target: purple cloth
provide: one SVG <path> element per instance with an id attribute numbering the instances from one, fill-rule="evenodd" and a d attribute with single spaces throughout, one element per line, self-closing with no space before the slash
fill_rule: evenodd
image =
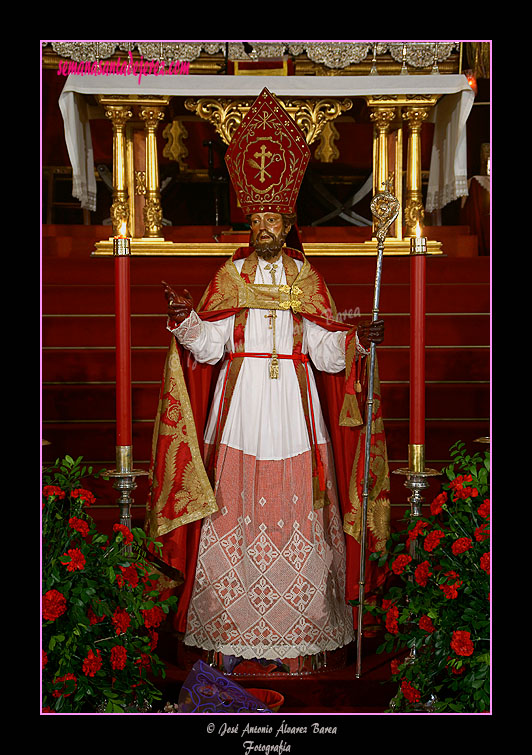
<path id="1" fill-rule="evenodd" d="M 264 702 L 250 694 L 238 684 L 225 676 L 220 672 L 199 659 L 193 666 L 180 691 L 178 702 L 178 713 L 246 713 L 250 712 L 261 713 L 272 713 Z"/>

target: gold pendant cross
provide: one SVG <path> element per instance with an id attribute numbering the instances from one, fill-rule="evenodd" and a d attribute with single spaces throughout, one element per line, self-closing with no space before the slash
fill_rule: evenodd
<path id="1" fill-rule="evenodd" d="M 269 329 L 272 329 L 272 320 L 276 318 L 277 315 L 276 314 L 275 310 L 273 310 L 264 316 L 265 318 L 269 318 Z"/>

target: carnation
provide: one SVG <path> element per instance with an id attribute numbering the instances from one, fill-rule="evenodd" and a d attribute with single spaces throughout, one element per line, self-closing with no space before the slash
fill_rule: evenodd
<path id="1" fill-rule="evenodd" d="M 146 609 L 140 610 L 144 617 L 144 625 L 148 628 L 154 628 L 159 626 L 165 618 L 165 613 L 159 606 L 155 606 L 150 609 Z"/>
<path id="2" fill-rule="evenodd" d="M 131 620 L 129 615 L 126 610 L 125 610 L 120 607 L 118 607 L 113 614 L 112 618 L 112 622 L 115 627 L 116 634 L 121 634 L 127 631 Z"/>
<path id="3" fill-rule="evenodd" d="M 74 498 L 81 498 L 85 506 L 89 506 L 94 503 L 96 500 L 93 494 L 89 491 L 82 488 L 78 488 L 71 491 L 71 496 Z"/>
<path id="4" fill-rule="evenodd" d="M 415 703 L 420 701 L 421 696 L 419 691 L 414 687 L 407 680 L 403 680 L 401 684 L 401 689 L 406 699 L 411 703 Z"/>
<path id="5" fill-rule="evenodd" d="M 51 485 L 43 486 L 43 496 L 47 498 L 54 496 L 60 499 L 65 499 L 65 493 L 60 487 Z"/>
<path id="6" fill-rule="evenodd" d="M 489 538 L 490 535 L 489 530 L 489 523 L 483 522 L 479 527 L 475 529 L 474 534 L 475 539 L 477 542 L 481 542 Z"/>
<path id="7" fill-rule="evenodd" d="M 435 631 L 435 627 L 434 626 L 431 618 L 426 615 L 422 615 L 419 620 L 419 627 L 424 631 L 431 633 Z"/>
<path id="8" fill-rule="evenodd" d="M 489 499 L 485 499 L 482 504 L 478 507 L 477 511 L 480 516 L 484 518 L 489 518 L 490 516 L 490 501 Z"/>
<path id="9" fill-rule="evenodd" d="M 138 585 L 139 581 L 139 576 L 136 568 L 134 564 L 129 565 L 131 566 L 125 567 L 120 566 L 122 574 L 122 579 L 129 584 L 134 588 Z"/>
<path id="10" fill-rule="evenodd" d="M 432 573 L 430 567 L 429 562 L 425 560 L 418 565 L 415 570 L 414 576 L 416 581 L 419 585 L 423 587 L 427 585 L 428 578 Z"/>
<path id="11" fill-rule="evenodd" d="M 42 612 L 43 618 L 47 621 L 54 621 L 66 612 L 67 606 L 66 599 L 62 593 L 54 589 L 50 589 L 43 595 L 42 604 Z"/>
<path id="12" fill-rule="evenodd" d="M 65 553 L 64 552 L 63 557 L 68 557 L 71 559 L 69 561 L 65 561 L 61 560 L 61 563 L 66 566 L 67 570 L 71 572 L 78 570 L 83 570 L 85 566 L 86 561 L 84 556 L 80 550 L 76 548 L 70 549 Z"/>
<path id="13" fill-rule="evenodd" d="M 77 687 L 77 678 L 73 673 L 68 673 L 61 677 L 56 677 L 53 682 L 55 688 L 52 693 L 52 697 L 60 697 L 62 696 L 67 697 L 75 691 Z M 66 692 L 68 688 L 70 691 Z"/>
<path id="14" fill-rule="evenodd" d="M 453 650 L 457 655 L 466 656 L 472 655 L 474 651 L 474 645 L 471 639 L 469 631 L 456 630 L 453 633 L 450 645 Z"/>
<path id="15" fill-rule="evenodd" d="M 484 554 L 483 554 L 481 558 L 480 559 L 480 567 L 488 574 L 490 574 L 490 553 L 488 552 Z"/>
<path id="16" fill-rule="evenodd" d="M 88 536 L 89 531 L 89 527 L 88 523 L 84 520 L 75 517 L 69 518 L 69 526 L 73 529 L 77 531 L 84 537 Z"/>
<path id="17" fill-rule="evenodd" d="M 115 670 L 123 670 L 125 667 L 127 659 L 127 653 L 126 648 L 120 645 L 116 645 L 111 649 L 110 658 L 111 667 Z"/>
<path id="18" fill-rule="evenodd" d="M 402 574 L 406 566 L 412 561 L 412 557 L 406 554 L 400 554 L 394 561 L 391 566 L 392 571 L 397 575 Z"/>
<path id="19" fill-rule="evenodd" d="M 96 654 L 92 649 L 89 649 L 88 653 L 85 659 L 84 659 L 82 667 L 83 671 L 86 676 L 94 677 L 95 673 L 101 669 L 102 665 L 102 660 L 101 655 L 99 650 L 96 650 Z"/>
<path id="20" fill-rule="evenodd" d="M 424 549 L 428 552 L 433 551 L 439 544 L 441 539 L 444 538 L 445 534 L 442 530 L 434 530 L 428 534 L 425 538 L 424 543 Z"/>
<path id="21" fill-rule="evenodd" d="M 472 547 L 472 539 L 465 537 L 463 537 L 456 540 L 452 545 L 451 549 L 454 555 L 458 555 L 468 550 Z"/>
<path id="22" fill-rule="evenodd" d="M 447 493 L 443 490 L 432 502 L 430 508 L 431 515 L 434 516 L 442 512 L 443 504 L 447 502 Z"/>
<path id="23" fill-rule="evenodd" d="M 113 527 L 113 531 L 119 534 L 123 535 L 124 542 L 127 544 L 131 543 L 133 540 L 133 535 L 130 530 L 126 525 L 119 524 L 115 524 Z"/>

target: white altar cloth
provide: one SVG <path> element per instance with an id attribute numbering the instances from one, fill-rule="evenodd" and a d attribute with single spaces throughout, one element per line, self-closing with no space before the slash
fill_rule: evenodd
<path id="1" fill-rule="evenodd" d="M 85 75 L 68 75 L 59 100 L 59 106 L 63 117 L 66 143 L 73 171 L 73 194 L 81 203 L 82 207 L 92 210 L 96 209 L 96 186 L 90 124 L 86 116 L 84 95 L 110 94 L 115 95 L 135 94 L 191 97 L 224 96 L 258 96 L 264 87 L 279 96 L 354 98 L 367 95 L 400 95 L 433 94 L 442 95 L 431 115 L 435 125 L 429 177 L 427 211 L 438 209 L 459 196 L 467 196 L 466 122 L 474 100 L 474 93 L 463 74 L 371 76 L 256 76 L 190 75 L 133 75 Z"/>

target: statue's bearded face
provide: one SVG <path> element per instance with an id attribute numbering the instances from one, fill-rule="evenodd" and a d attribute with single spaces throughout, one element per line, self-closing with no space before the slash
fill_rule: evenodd
<path id="1" fill-rule="evenodd" d="M 283 246 L 286 237 L 290 229 L 290 225 L 286 225 L 281 214 L 270 212 L 252 214 L 250 218 L 251 234 L 250 244 L 255 250 L 258 255 L 267 260 L 277 257 Z"/>

